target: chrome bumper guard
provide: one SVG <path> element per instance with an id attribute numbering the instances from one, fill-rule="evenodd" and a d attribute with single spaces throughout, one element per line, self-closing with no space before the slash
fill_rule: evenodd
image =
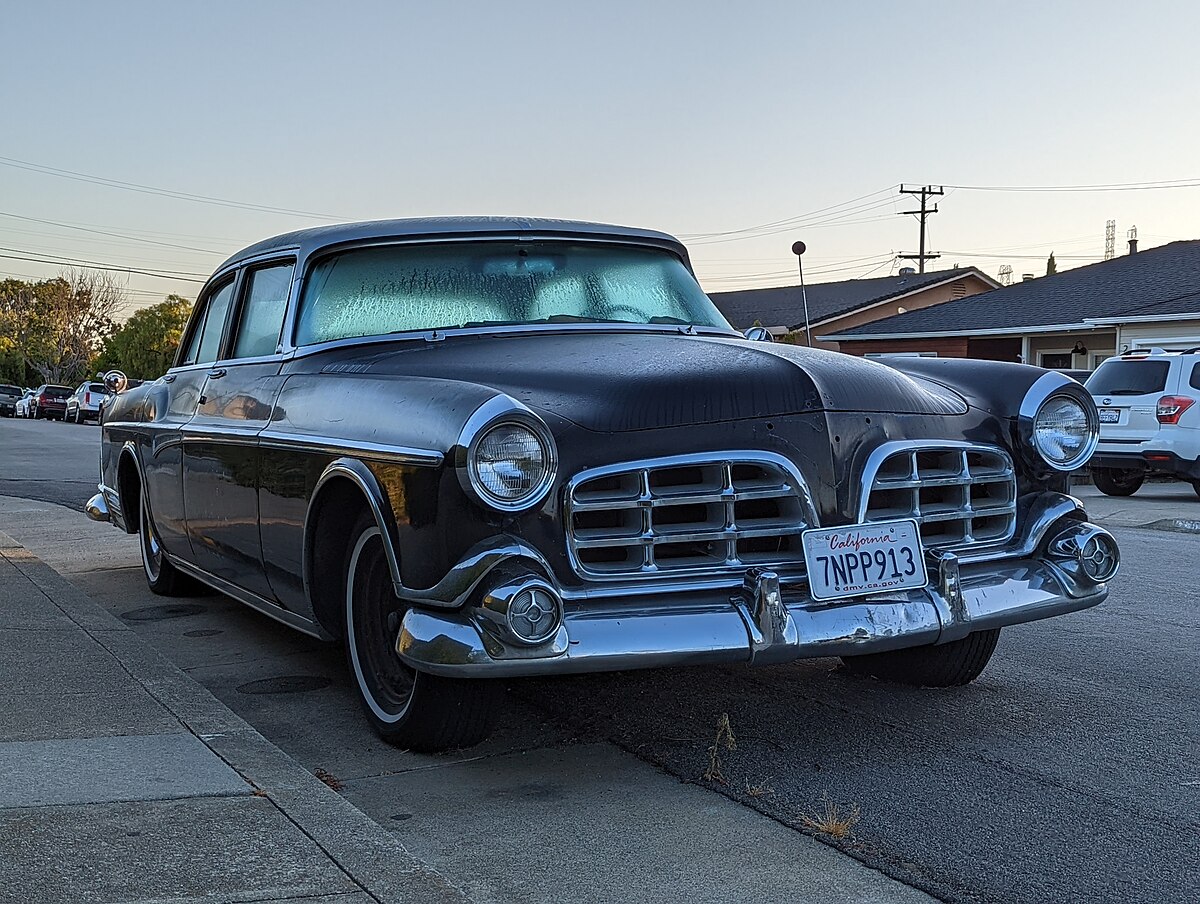
<path id="1" fill-rule="evenodd" d="M 736 662 L 767 664 L 809 658 L 855 655 L 950 642 L 977 631 L 1031 621 L 1089 608 L 1102 602 L 1119 561 L 1115 540 L 1105 530 L 1068 516 L 1044 526 L 1038 552 L 987 561 L 963 562 L 950 552 L 931 558 L 931 584 L 921 589 L 825 604 L 808 598 L 804 582 L 784 587 L 774 572 L 753 569 L 737 590 L 703 590 L 658 596 L 633 596 L 563 602 L 558 630 L 538 646 L 521 645 L 490 626 L 489 614 L 470 604 L 454 612 L 409 608 L 397 636 L 396 651 L 413 669 L 446 676 L 467 677 L 529 676 Z M 1112 561 L 1104 573 L 1079 567 L 1083 549 L 1093 551 L 1099 538 Z"/>

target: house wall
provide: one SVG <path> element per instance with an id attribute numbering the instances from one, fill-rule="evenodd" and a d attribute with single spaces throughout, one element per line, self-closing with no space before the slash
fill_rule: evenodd
<path id="1" fill-rule="evenodd" d="M 1093 370 L 1105 358 L 1116 354 L 1116 331 L 1108 328 L 1092 331 L 1045 334 L 1035 334 L 1028 337 L 1028 347 L 1029 351 L 1026 363 L 1042 366 L 1055 366 L 1047 355 L 1070 354 L 1078 341 L 1087 349 L 1087 354 L 1072 354 L 1070 366 L 1062 369 Z"/>
<path id="2" fill-rule="evenodd" d="M 1119 327 L 1119 345 L 1123 350 L 1156 346 L 1172 350 L 1200 346 L 1200 318 L 1190 320 L 1135 324 L 1124 324 Z"/>
<path id="3" fill-rule="evenodd" d="M 925 289 L 899 299 L 893 299 L 873 307 L 858 310 L 842 317 L 826 321 L 813 327 L 813 335 L 829 335 L 909 311 L 922 309 L 956 299 L 980 294 L 991 290 L 992 286 L 968 272 L 961 280 Z M 814 339 L 813 346 L 830 350 L 839 350 L 839 342 L 824 342 Z M 804 331 L 799 329 L 797 336 L 800 344 L 805 344 Z"/>
<path id="4" fill-rule="evenodd" d="M 912 339 L 908 340 L 866 340 L 841 343 L 841 352 L 858 356 L 883 353 L 934 353 L 939 357 L 954 357 L 963 358 L 968 357 L 967 337 L 951 337 L 947 338 Z"/>

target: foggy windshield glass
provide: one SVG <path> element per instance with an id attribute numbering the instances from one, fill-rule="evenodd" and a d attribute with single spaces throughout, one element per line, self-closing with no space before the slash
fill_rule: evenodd
<path id="1" fill-rule="evenodd" d="M 296 331 L 297 347 L 343 338 L 470 326 L 604 322 L 647 324 L 684 324 L 730 328 L 681 261 L 667 252 L 642 248 L 571 243 L 498 241 L 435 245 L 400 245 L 355 249 L 325 258 L 313 266 L 305 282 Z"/>

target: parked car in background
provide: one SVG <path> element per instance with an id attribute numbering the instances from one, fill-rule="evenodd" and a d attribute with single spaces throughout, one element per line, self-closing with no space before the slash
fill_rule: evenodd
<path id="1" fill-rule="evenodd" d="M 22 399 L 23 391 L 19 386 L 8 384 L 0 384 L 0 416 L 7 417 L 11 417 L 15 416 L 17 403 Z"/>
<path id="2" fill-rule="evenodd" d="M 1167 476 L 1189 481 L 1200 497 L 1200 347 L 1169 353 L 1160 348 L 1138 350 L 1105 360 L 1085 385 L 1097 405 L 1100 421 L 1100 441 L 1090 468 L 1096 488 L 1111 496 L 1127 496 L 1137 492 L 1148 475 Z"/>
<path id="3" fill-rule="evenodd" d="M 108 396 L 108 392 L 103 382 L 93 381 L 86 381 L 78 386 L 67 400 L 66 404 L 65 415 L 66 420 L 76 423 L 81 423 L 87 420 L 98 420 L 101 405 Z"/>
<path id="4" fill-rule="evenodd" d="M 115 371 L 105 378 L 118 393 L 103 407 L 99 493 L 87 502 L 88 516 L 139 534 L 144 573 L 152 591 L 170 596 L 197 579 L 302 632 L 343 643 L 351 679 L 371 726 L 388 742 L 423 751 L 472 744 L 487 735 L 501 681 L 507 677 L 840 656 L 852 672 L 928 687 L 967 684 L 984 671 L 1003 627 L 1087 608 L 1103 601 L 1120 559 L 1116 543 L 1069 494 L 1069 475 L 1091 456 L 1098 434 L 1096 408 L 1083 386 L 1060 374 L 1021 364 L 929 358 L 894 359 L 885 364 L 805 347 L 757 341 L 732 329 L 696 283 L 685 246 L 659 232 L 558 220 L 452 217 L 319 227 L 260 242 L 226 261 L 203 288 L 169 373 L 134 390 Z"/>
<path id="5" fill-rule="evenodd" d="M 72 389 L 68 386 L 53 384 L 43 384 L 35 389 L 30 404 L 30 416 L 36 419 L 54 419 L 63 420 L 65 416 L 67 399 L 72 395 Z"/>
<path id="6" fill-rule="evenodd" d="M 14 413 L 16 417 L 27 418 L 32 417 L 32 408 L 31 408 L 34 391 L 33 389 L 25 389 L 16 404 Z"/>

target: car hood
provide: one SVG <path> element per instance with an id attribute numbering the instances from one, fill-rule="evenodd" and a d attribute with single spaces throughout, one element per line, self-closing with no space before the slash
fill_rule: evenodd
<path id="1" fill-rule="evenodd" d="M 752 342 L 743 339 L 673 333 L 575 333 L 458 337 L 357 357 L 349 369 L 344 361 L 326 368 L 379 375 L 407 375 L 473 382 L 498 389 L 531 407 L 556 414 L 592 431 L 611 432 L 779 416 L 824 410 L 936 415 L 964 414 L 968 409 L 963 399 L 943 386 L 905 375 L 877 363 L 848 355 L 787 345 Z"/>

